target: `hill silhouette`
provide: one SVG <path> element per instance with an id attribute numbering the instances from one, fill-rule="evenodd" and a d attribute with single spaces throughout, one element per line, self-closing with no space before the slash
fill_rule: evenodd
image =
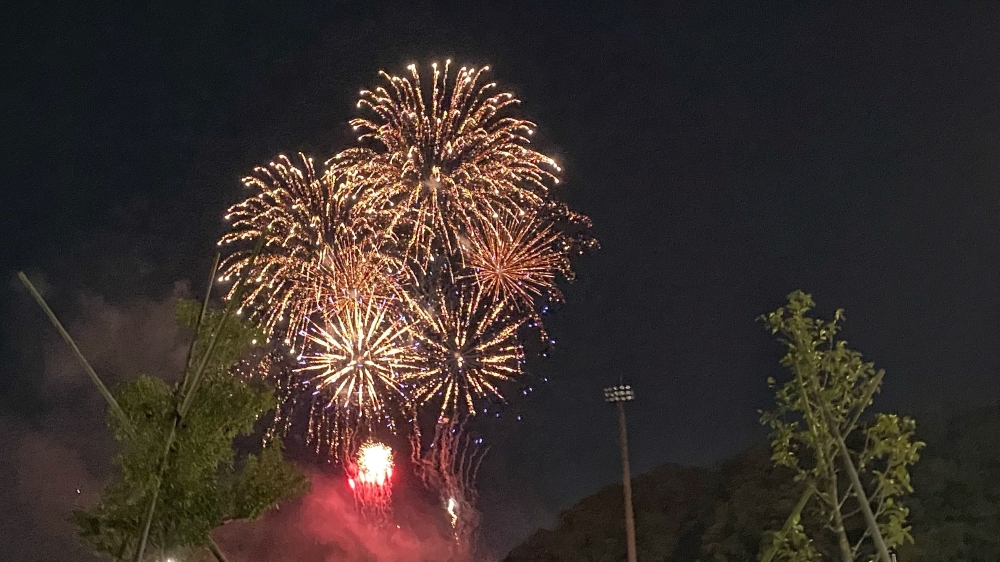
<path id="1" fill-rule="evenodd" d="M 761 445 L 743 452 L 713 468 L 666 465 L 633 479 L 638 558 L 643 562 L 756 562 L 764 532 L 780 528 L 802 490 L 787 470 L 771 465 L 768 447 Z M 1000 407 L 993 405 L 950 415 L 918 416 L 918 438 L 928 443 L 912 473 L 915 492 L 908 500 L 915 544 L 903 546 L 898 554 L 900 562 L 990 562 L 1000 559 L 1000 421 Z M 541 529 L 509 553 L 504 562 L 622 562 L 625 558 L 622 487 L 614 484 L 582 500 L 561 514 L 552 529 Z M 834 553 L 833 543 L 819 536 L 819 550 Z M 806 528 L 823 526 L 807 513 L 805 519 Z"/>

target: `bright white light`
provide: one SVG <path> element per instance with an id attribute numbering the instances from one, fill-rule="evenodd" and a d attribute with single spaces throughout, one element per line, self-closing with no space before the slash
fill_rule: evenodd
<path id="1" fill-rule="evenodd" d="M 453 527 L 457 524 L 458 515 L 457 512 L 457 501 L 453 498 L 449 498 L 447 505 L 447 511 L 451 519 L 451 523 Z"/>
<path id="2" fill-rule="evenodd" d="M 358 479 L 364 484 L 381 486 L 387 484 L 392 475 L 393 465 L 392 451 L 388 446 L 381 443 L 367 443 L 360 448 L 358 459 Z"/>

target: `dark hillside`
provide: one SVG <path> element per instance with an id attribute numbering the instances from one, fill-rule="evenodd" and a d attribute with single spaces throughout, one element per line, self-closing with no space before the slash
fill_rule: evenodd
<path id="1" fill-rule="evenodd" d="M 764 449 L 753 449 L 742 454 L 714 470 L 668 465 L 634 479 L 638 556 L 643 561 L 691 561 L 719 556 L 721 560 L 751 560 L 757 552 L 762 531 L 782 520 L 781 510 L 789 509 L 798 496 L 786 473 L 772 469 Z M 617 484 L 586 498 L 562 514 L 554 529 L 539 531 L 508 555 L 506 562 L 617 562 L 625 558 L 622 488 Z"/>
<path id="2" fill-rule="evenodd" d="M 766 447 L 750 449 L 712 469 L 667 465 L 634 479 L 638 555 L 641 562 L 756 562 L 763 533 L 780 527 L 800 494 L 787 471 L 773 468 Z M 911 475 L 916 492 L 908 501 L 915 544 L 904 547 L 899 553 L 900 562 L 994 562 L 1000 558 L 1000 407 L 991 406 L 949 416 L 918 416 L 918 436 L 928 444 Z M 620 562 L 625 559 L 622 490 L 617 484 L 584 499 L 561 515 L 553 529 L 540 530 L 509 553 L 504 562 Z M 806 516 L 806 528 L 818 526 Z M 821 551 L 831 547 L 820 539 Z"/>

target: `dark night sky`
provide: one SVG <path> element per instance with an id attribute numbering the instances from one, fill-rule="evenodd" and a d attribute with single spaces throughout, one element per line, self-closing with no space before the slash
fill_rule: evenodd
<path id="1" fill-rule="evenodd" d="M 756 410 L 769 403 L 764 378 L 775 372 L 779 349 L 755 319 L 798 287 L 813 293 L 825 312 L 843 306 L 851 342 L 889 372 L 880 405 L 910 412 L 1000 399 L 1000 167 L 1000 3 L 944 2 L 936 6 L 762 2 L 734 10 L 729 2 L 611 3 L 401 3 L 284 2 L 281 8 L 176 2 L 100 2 L 42 9 L 28 2 L 4 9 L 1 131 L 4 149 L 1 266 L 12 281 L 4 287 L 0 426 L 0 559 L 43 560 L 43 551 L 22 550 L 28 544 L 72 545 L 61 522 L 74 475 L 107 473 L 86 444 L 101 438 L 90 387 L 68 384 L 48 327 L 12 279 L 18 268 L 46 281 L 51 299 L 113 378 L 162 365 L 173 348 L 137 343 L 134 329 L 169 331 L 166 300 L 184 279 L 202 283 L 225 206 L 240 198 L 239 176 L 280 152 L 306 151 L 322 158 L 346 146 L 357 89 L 374 84 L 379 67 L 398 73 L 407 65 L 451 57 L 461 62 L 492 64 L 494 78 L 523 98 L 523 113 L 540 124 L 540 146 L 566 168 L 565 198 L 592 218 L 603 249 L 577 261 L 579 280 L 567 288 L 567 303 L 548 322 L 558 342 L 551 358 L 530 364 L 532 377 L 550 379 L 484 428 L 494 446 L 481 476 L 486 543 L 500 554 L 563 508 L 619 478 L 613 414 L 601 402 L 600 387 L 623 376 L 638 389 L 629 417 L 634 462 L 640 472 L 665 462 L 711 463 L 760 439 Z M 32 476 L 49 478 L 43 499 Z"/>

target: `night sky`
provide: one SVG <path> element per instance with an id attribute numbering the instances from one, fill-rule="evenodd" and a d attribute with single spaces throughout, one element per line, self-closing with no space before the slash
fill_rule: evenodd
<path id="1" fill-rule="evenodd" d="M 666 462 L 710 464 L 763 439 L 756 410 L 770 404 L 764 378 L 776 373 L 780 350 L 755 317 L 776 307 L 794 288 L 813 293 L 824 315 L 839 307 L 847 309 L 846 338 L 888 372 L 879 406 L 908 413 L 970 405 L 1000 399 L 1000 3 L 868 3 L 830 8 L 823 2 L 761 2 L 735 10 L 732 2 L 554 3 L 423 3 L 285 2 L 279 7 L 178 2 L 95 2 L 61 7 L 22 2 L 4 9 L 0 126 L 3 144 L 0 264 L 4 271 L 0 433 L 0 560 L 87 560 L 65 520 L 74 504 L 94 495 L 108 470 L 100 402 L 13 275 L 22 268 L 38 281 L 85 351 L 112 382 L 142 372 L 167 375 L 183 343 L 170 322 L 171 296 L 200 293 L 227 206 L 244 196 L 238 178 L 281 152 L 305 151 L 321 160 L 348 145 L 357 90 L 376 83 L 379 68 L 401 74 L 407 64 L 444 60 L 491 65 L 493 78 L 523 99 L 522 114 L 539 124 L 538 146 L 567 170 L 561 196 L 592 218 L 602 249 L 577 260 L 578 281 L 566 287 L 567 302 L 546 321 L 557 342 L 550 358 L 529 363 L 530 396 L 517 395 L 497 419 L 479 428 L 493 447 L 480 479 L 485 545 L 499 556 L 570 504 L 620 478 L 613 411 L 602 403 L 601 387 L 624 377 L 638 392 L 629 414 L 633 462 L 639 472 Z"/>

